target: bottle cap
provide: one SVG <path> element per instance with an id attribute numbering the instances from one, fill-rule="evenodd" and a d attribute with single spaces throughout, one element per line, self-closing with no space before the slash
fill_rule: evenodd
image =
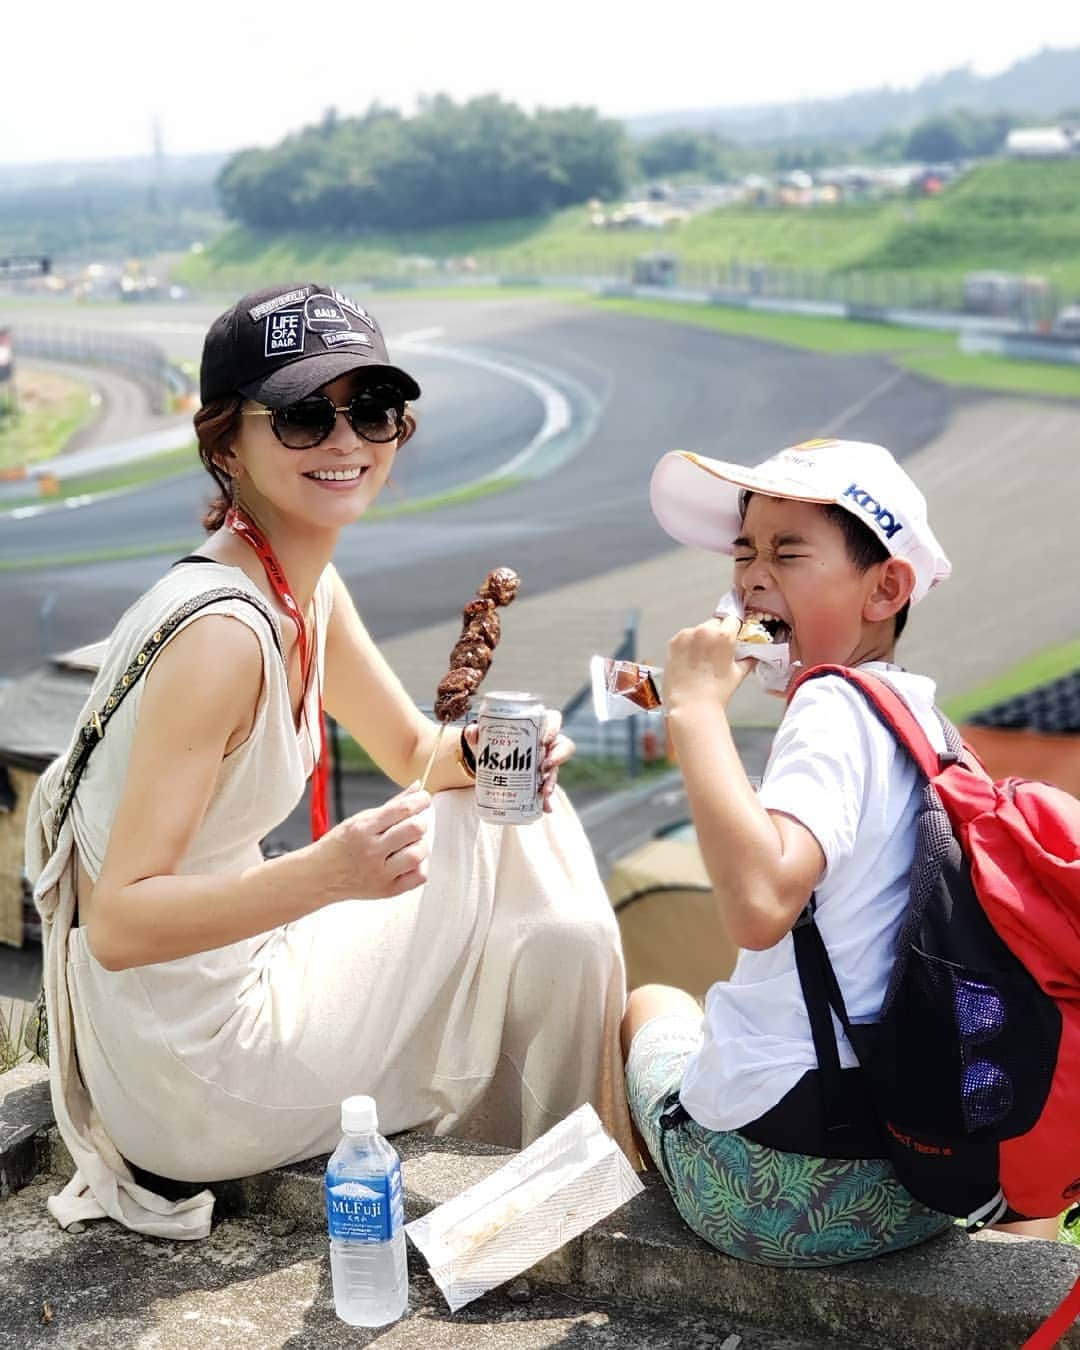
<path id="1" fill-rule="evenodd" d="M 341 1105 L 341 1127 L 344 1133 L 371 1133 L 378 1129 L 376 1103 L 372 1097 L 364 1095 L 357 1095 L 345 1099 Z"/>

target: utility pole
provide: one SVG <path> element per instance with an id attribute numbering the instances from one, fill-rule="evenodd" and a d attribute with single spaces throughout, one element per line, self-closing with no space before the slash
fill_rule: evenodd
<path id="1" fill-rule="evenodd" d="M 149 202 L 151 213 L 157 215 L 163 214 L 165 205 L 164 198 L 165 156 L 161 119 L 155 115 L 152 125 L 152 183 L 149 195 Z"/>
<path id="2" fill-rule="evenodd" d="M 0 396 L 0 412 L 9 415 L 16 411 L 16 400 L 14 376 L 14 343 L 11 328 L 0 328 Z"/>

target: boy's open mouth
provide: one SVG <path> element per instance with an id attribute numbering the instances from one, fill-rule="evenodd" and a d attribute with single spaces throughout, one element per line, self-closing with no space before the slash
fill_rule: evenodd
<path id="1" fill-rule="evenodd" d="M 789 643 L 791 636 L 791 628 L 787 623 L 776 616 L 756 609 L 747 609 L 745 615 L 745 621 L 759 624 L 769 635 L 770 641 L 774 644 Z"/>

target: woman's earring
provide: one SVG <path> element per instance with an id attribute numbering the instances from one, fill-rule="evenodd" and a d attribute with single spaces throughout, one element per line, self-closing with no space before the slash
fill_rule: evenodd
<path id="1" fill-rule="evenodd" d="M 234 469 L 229 470 L 233 500 L 236 500 L 238 496 L 240 480 L 243 474 L 243 465 L 238 460 Z"/>

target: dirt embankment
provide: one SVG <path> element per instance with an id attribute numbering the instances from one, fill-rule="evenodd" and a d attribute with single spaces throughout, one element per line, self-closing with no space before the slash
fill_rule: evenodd
<path id="1" fill-rule="evenodd" d="M 100 399 L 89 385 L 70 376 L 44 367 L 23 365 L 17 369 L 12 389 L 0 397 L 0 471 L 6 476 L 15 476 L 26 465 L 50 458 L 61 452 L 76 433 L 94 416 Z"/>

